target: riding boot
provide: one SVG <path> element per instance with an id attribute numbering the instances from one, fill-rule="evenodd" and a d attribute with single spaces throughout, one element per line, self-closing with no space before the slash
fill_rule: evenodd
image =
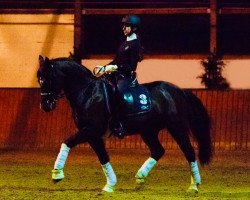
<path id="1" fill-rule="evenodd" d="M 117 118 L 113 117 L 110 121 L 109 126 L 112 134 L 117 137 L 121 139 L 124 138 L 125 132 L 123 126 L 119 120 Z"/>

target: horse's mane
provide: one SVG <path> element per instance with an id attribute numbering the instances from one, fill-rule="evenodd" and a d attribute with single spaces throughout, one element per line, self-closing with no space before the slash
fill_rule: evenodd
<path id="1" fill-rule="evenodd" d="M 59 65 L 63 67 L 67 67 L 67 68 L 69 67 L 73 69 L 76 69 L 78 72 L 78 70 L 84 73 L 86 73 L 91 76 L 93 76 L 92 72 L 86 67 L 82 65 L 77 63 L 77 62 L 70 58 L 65 57 L 61 57 L 59 58 L 51 59 L 51 62 L 55 62 L 59 64 Z"/>

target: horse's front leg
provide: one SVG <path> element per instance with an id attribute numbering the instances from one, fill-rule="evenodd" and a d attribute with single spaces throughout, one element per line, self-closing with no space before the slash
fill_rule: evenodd
<path id="1" fill-rule="evenodd" d="M 63 169 L 65 165 L 67 157 L 68 157 L 68 152 L 69 154 L 70 149 L 66 144 L 62 143 L 59 153 L 55 162 L 54 167 L 52 171 L 52 179 L 54 183 L 56 183 L 60 181 L 65 177 L 64 174 Z"/>
<path id="2" fill-rule="evenodd" d="M 63 169 L 64 169 L 65 165 L 70 149 L 81 143 L 83 143 L 87 142 L 87 136 L 86 138 L 87 132 L 88 130 L 85 128 L 67 139 L 64 143 L 61 144 L 61 147 L 54 165 L 54 167 L 52 171 L 52 179 L 54 183 L 56 183 L 60 181 L 65 177 Z"/>
<path id="3" fill-rule="evenodd" d="M 74 135 L 65 141 L 61 146 L 60 152 L 59 153 L 55 162 L 54 168 L 52 171 L 52 178 L 54 182 L 58 182 L 64 178 L 64 174 L 63 170 L 69 153 L 69 150 L 79 144 L 82 143 L 88 142 L 97 155 L 102 167 L 105 177 L 106 175 L 107 182 L 103 189 L 103 191 L 109 192 L 113 192 L 116 184 L 117 183 L 117 179 L 113 169 L 109 161 L 109 157 L 107 152 L 105 146 L 103 139 L 99 135 L 95 136 L 94 133 L 99 132 L 93 129 L 87 128 L 78 132 Z"/>
<path id="4" fill-rule="evenodd" d="M 106 178 L 106 184 L 103 188 L 102 190 L 106 192 L 114 192 L 115 186 L 117 182 L 116 174 L 115 173 L 109 161 L 109 157 L 107 152 L 105 146 L 103 139 L 99 138 L 95 138 L 90 140 L 89 139 L 89 143 L 92 148 L 95 152 L 101 164 L 104 174 Z"/>
<path id="5" fill-rule="evenodd" d="M 104 174 L 106 177 L 107 182 L 105 186 L 104 186 L 102 190 L 106 192 L 114 192 L 115 186 L 117 182 L 116 174 L 115 174 L 113 169 L 110 163 L 108 161 L 106 164 L 102 165 L 102 167 Z"/>

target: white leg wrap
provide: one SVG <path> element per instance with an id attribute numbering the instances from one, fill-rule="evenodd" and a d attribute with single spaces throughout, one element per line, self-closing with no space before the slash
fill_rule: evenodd
<path id="1" fill-rule="evenodd" d="M 67 145 L 63 143 L 61 146 L 60 151 L 58 155 L 54 165 L 54 169 L 58 169 L 60 170 L 64 168 L 65 164 L 70 148 L 68 147 L 67 146 Z"/>
<path id="2" fill-rule="evenodd" d="M 190 162 L 191 176 L 191 184 L 195 184 L 197 185 L 201 184 L 201 179 L 200 175 L 197 161 L 193 162 Z"/>
<path id="3" fill-rule="evenodd" d="M 138 171 L 135 177 L 138 179 L 143 179 L 147 177 L 149 173 L 153 168 L 157 162 L 156 160 L 150 157 L 150 158 L 147 159 Z"/>
<path id="4" fill-rule="evenodd" d="M 52 172 L 52 177 L 53 181 L 56 181 L 57 182 L 63 179 L 64 179 L 65 176 L 64 175 L 63 169 L 53 169 Z"/>
<path id="5" fill-rule="evenodd" d="M 114 190 L 114 186 L 116 185 L 117 181 L 117 179 L 113 169 L 110 163 L 109 162 L 107 163 L 103 165 L 102 164 L 102 168 L 107 180 L 107 184 L 104 186 L 103 190 L 107 192 L 113 192 Z"/>

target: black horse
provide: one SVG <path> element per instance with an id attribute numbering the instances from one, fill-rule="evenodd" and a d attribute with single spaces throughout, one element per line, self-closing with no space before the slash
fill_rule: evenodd
<path id="1" fill-rule="evenodd" d="M 88 143 L 93 149 L 98 157 L 108 182 L 102 190 L 109 192 L 113 192 L 117 181 L 116 176 L 109 161 L 109 157 L 105 148 L 104 139 L 109 129 L 109 120 L 111 116 L 109 103 L 110 89 L 109 85 L 102 77 L 96 78 L 90 70 L 68 58 L 62 58 L 50 59 L 39 56 L 39 60 L 40 66 L 37 73 L 37 77 L 41 88 L 41 109 L 47 112 L 52 111 L 56 106 L 56 102 L 58 98 L 65 96 L 69 102 L 72 109 L 74 120 L 78 130 L 77 132 L 62 143 L 61 148 L 52 171 L 52 180 L 57 181 L 64 179 L 63 169 L 70 149 L 81 143 Z M 123 115 L 121 119 L 127 135 L 139 134 L 151 152 L 150 156 L 141 167 L 136 174 L 136 182 L 142 183 L 157 162 L 163 155 L 165 151 L 158 138 L 159 131 L 166 128 L 179 146 L 189 164 L 191 173 L 191 184 L 189 188 L 192 191 L 198 192 L 198 186 L 201 182 L 199 171 L 194 149 L 190 142 L 188 132 L 191 131 L 198 142 L 199 155 L 198 156 L 201 165 L 207 164 L 211 161 L 212 152 L 210 132 L 210 119 L 206 109 L 198 98 L 189 91 L 183 90 L 172 84 L 161 81 L 157 81 L 151 83 L 143 84 L 150 95 L 151 109 L 144 114 L 132 115 Z"/>

